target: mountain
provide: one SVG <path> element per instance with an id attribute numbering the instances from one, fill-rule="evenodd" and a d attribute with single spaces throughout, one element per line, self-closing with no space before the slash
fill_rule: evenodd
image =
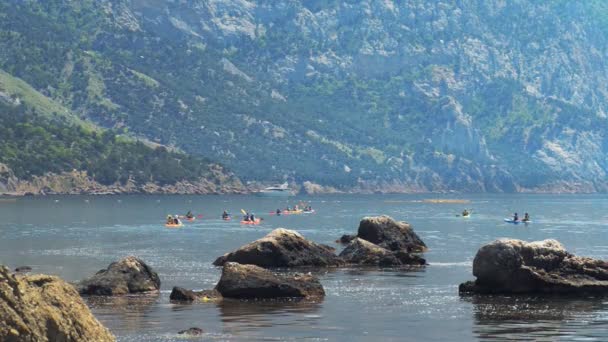
<path id="1" fill-rule="evenodd" d="M 576 2 L 559 0 L 537 1 L 467 0 L 441 1 L 199 0 L 88 0 L 75 2 L 64 0 L 10 0 L 0 3 L 0 70 L 20 79 L 81 118 L 106 128 L 127 129 L 131 134 L 224 164 L 245 181 L 308 183 L 348 190 L 371 191 L 607 191 L 606 177 L 608 69 L 607 61 L 608 5 L 598 0 Z"/>
<path id="2" fill-rule="evenodd" d="M 240 192 L 246 191 L 240 181 L 220 166 L 192 156 L 106 129 L 100 128 L 91 123 L 77 117 L 66 108 L 40 93 L 21 80 L 0 70 L 0 194 L 63 194 L 86 193 L 105 194 L 114 193 L 194 193 Z"/>

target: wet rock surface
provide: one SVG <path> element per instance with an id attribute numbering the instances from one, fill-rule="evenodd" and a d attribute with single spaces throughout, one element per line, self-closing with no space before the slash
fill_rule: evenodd
<path id="1" fill-rule="evenodd" d="M 81 281 L 77 286 L 80 293 L 84 295 L 102 295 L 106 296 L 145 293 L 158 293 L 160 286 L 160 280 L 158 275 L 153 269 L 140 259 L 133 256 L 129 256 L 109 265 L 107 269 L 103 269 L 90 278 Z"/>
<path id="2" fill-rule="evenodd" d="M 374 217 L 365 217 L 360 222 L 358 230 L 357 237 L 375 244 L 379 246 L 393 251 L 422 252 L 426 250 L 427 246 L 413 230 L 410 224 L 405 222 L 397 221 L 390 217 L 386 215 Z"/>
<path id="3" fill-rule="evenodd" d="M 236 262 L 242 264 L 250 264 L 265 267 L 286 267 L 315 266 L 319 267 L 338 266 L 343 264 L 342 260 L 335 255 L 331 247 L 311 242 L 295 231 L 282 228 L 277 228 L 264 237 L 241 247 L 216 259 L 214 265 L 219 266 L 223 265 L 227 262 Z"/>
<path id="4" fill-rule="evenodd" d="M 217 291 L 227 298 L 237 298 L 241 299 L 252 298 L 316 298 L 325 296 L 325 292 L 318 278 L 309 274 L 283 274 L 275 273 L 263 268 L 253 265 L 244 265 L 232 262 L 229 262 L 224 265 L 221 277 L 216 287 Z"/>
<path id="5" fill-rule="evenodd" d="M 556 240 L 548 240 L 533 242 L 528 242 L 512 239 L 501 239 L 482 246 L 476 254 L 473 264 L 473 275 L 478 278 L 474 281 L 462 283 L 459 288 L 459 293 L 472 293 L 487 294 L 500 293 L 513 294 L 536 293 L 561 294 L 608 294 L 608 263 L 602 260 L 576 256 L 566 251 L 564 247 Z"/>
<path id="6" fill-rule="evenodd" d="M 206 301 L 216 301 L 222 299 L 222 295 L 216 290 L 211 290 L 195 291 L 179 287 L 174 287 L 170 295 L 170 300 L 174 301 L 183 302 Z"/>
<path id="7" fill-rule="evenodd" d="M 339 255 L 347 264 L 377 266 L 391 266 L 414 265 L 425 265 L 426 263 L 425 259 L 409 253 L 400 251 L 394 252 L 365 240 L 356 237 Z"/>

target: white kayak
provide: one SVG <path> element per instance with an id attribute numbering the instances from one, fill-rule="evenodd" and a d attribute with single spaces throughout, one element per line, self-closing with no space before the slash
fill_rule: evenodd
<path id="1" fill-rule="evenodd" d="M 527 224 L 533 222 L 530 220 L 526 221 L 520 220 L 514 221 L 514 220 L 509 218 L 505 218 L 504 221 L 504 222 L 513 224 L 517 224 L 522 223 Z"/>

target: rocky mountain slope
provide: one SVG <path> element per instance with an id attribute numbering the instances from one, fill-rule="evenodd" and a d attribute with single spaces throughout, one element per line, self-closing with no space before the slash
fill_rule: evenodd
<path id="1" fill-rule="evenodd" d="M 27 1 L 8 0 L 0 5 L 0 68 L 83 117 L 106 127 L 125 127 L 137 135 L 224 163 L 245 180 L 310 182 L 345 189 L 375 191 L 606 191 L 607 143 L 606 136 L 608 84 L 607 61 L 608 6 L 601 1 L 423 1 L 216 0 L 178 1 L 165 0 Z"/>

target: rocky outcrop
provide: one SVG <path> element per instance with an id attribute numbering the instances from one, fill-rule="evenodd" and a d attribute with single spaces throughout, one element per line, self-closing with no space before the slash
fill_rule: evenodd
<path id="1" fill-rule="evenodd" d="M 194 291 L 179 287 L 174 287 L 170 295 L 170 301 L 187 302 L 202 301 L 204 302 L 222 300 L 222 295 L 216 290 L 212 290 Z"/>
<path id="2" fill-rule="evenodd" d="M 132 294 L 147 293 L 157 293 L 160 288 L 160 280 L 157 273 L 149 266 L 141 260 L 133 256 L 129 256 L 119 261 L 110 264 L 107 269 L 101 270 L 91 277 L 80 282 L 78 285 L 79 292 L 84 295 L 102 295 L 106 296 Z"/>
<path id="3" fill-rule="evenodd" d="M 529 243 L 520 240 L 502 239 L 488 244 L 480 248 L 475 257 L 473 264 L 473 274 L 477 279 L 460 285 L 459 289 L 460 293 L 480 293 L 484 294 L 501 293 L 517 294 L 530 293 L 579 294 L 596 293 L 608 294 L 608 263 L 601 260 L 575 256 L 567 252 L 559 242 L 554 240 L 547 240 Z"/>
<path id="4" fill-rule="evenodd" d="M 366 217 L 361 220 L 359 225 L 357 237 L 366 240 L 379 246 L 394 251 L 417 252 L 423 252 L 428 248 L 425 244 L 413 230 L 410 224 L 404 222 L 396 221 L 392 218 L 388 216 L 379 216 L 375 217 Z"/>
<path id="5" fill-rule="evenodd" d="M 347 264 L 385 266 L 418 265 L 426 265 L 426 260 L 416 255 L 401 251 L 391 251 L 360 238 L 355 238 L 339 255 Z"/>
<path id="6" fill-rule="evenodd" d="M 341 259 L 336 256 L 331 248 L 307 240 L 296 231 L 278 228 L 262 238 L 245 245 L 234 251 L 226 254 L 215 260 L 214 265 L 219 266 L 223 265 L 227 262 L 236 262 L 242 264 L 250 264 L 265 267 L 287 267 L 310 266 L 326 267 L 331 266 L 338 266 L 342 264 Z"/>
<path id="7" fill-rule="evenodd" d="M 86 305 L 72 286 L 57 277 L 42 275 L 23 276 L 13 275 L 5 266 L 0 266 L 0 341 L 10 342 L 27 341 L 66 341 L 96 341 L 103 342 L 116 340 L 112 334 L 96 320 Z"/>
<path id="8" fill-rule="evenodd" d="M 348 244 L 352 241 L 358 237 L 355 235 L 354 235 L 345 234 L 341 236 L 340 239 L 336 240 L 336 243 L 347 244 Z"/>
<path id="9" fill-rule="evenodd" d="M 238 263 L 228 262 L 224 265 L 221 277 L 215 289 L 225 297 L 230 298 L 308 298 L 323 297 L 325 293 L 323 288 L 317 277 L 308 274 L 295 274 L 291 275 L 274 273 L 266 269 L 253 265 L 242 265 Z"/>

